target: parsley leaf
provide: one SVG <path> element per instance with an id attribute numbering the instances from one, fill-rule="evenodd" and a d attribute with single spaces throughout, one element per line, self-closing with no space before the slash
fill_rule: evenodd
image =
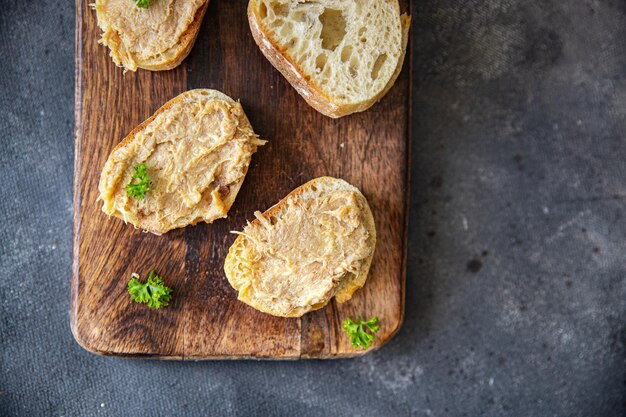
<path id="1" fill-rule="evenodd" d="M 370 320 L 364 321 L 359 317 L 355 323 L 351 318 L 347 318 L 343 323 L 343 327 L 350 339 L 351 344 L 356 348 L 360 347 L 364 349 L 370 346 L 374 339 L 374 335 L 380 328 L 377 317 L 373 316 Z"/>
<path id="2" fill-rule="evenodd" d="M 147 9 L 154 0 L 134 0 L 136 4 L 137 7 Z"/>
<path id="3" fill-rule="evenodd" d="M 131 178 L 131 182 L 126 185 L 127 194 L 138 199 L 142 200 L 147 192 L 150 191 L 150 181 L 147 172 L 147 168 L 145 164 L 141 164 L 134 167 L 134 172 Z M 133 182 L 134 179 L 138 179 L 140 182 Z"/>
<path id="4" fill-rule="evenodd" d="M 152 270 L 149 275 L 145 284 L 138 281 L 139 275 L 135 273 L 132 274 L 132 277 L 128 284 L 128 291 L 135 302 L 140 303 L 147 303 L 149 308 L 156 309 L 167 306 L 171 299 L 172 289 L 166 286 L 162 279 Z"/>

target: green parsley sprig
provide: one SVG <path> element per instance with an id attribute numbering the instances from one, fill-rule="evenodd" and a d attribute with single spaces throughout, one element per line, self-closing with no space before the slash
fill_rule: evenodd
<path id="1" fill-rule="evenodd" d="M 353 347 L 366 349 L 371 345 L 374 339 L 374 335 L 380 328 L 377 316 L 373 316 L 370 320 L 364 321 L 359 317 L 355 323 L 351 318 L 347 318 L 343 323 L 343 327 L 350 339 L 350 341 Z"/>
<path id="2" fill-rule="evenodd" d="M 147 303 L 149 308 L 156 309 L 167 306 L 171 299 L 172 289 L 166 286 L 162 279 L 152 270 L 149 274 L 146 283 L 139 282 L 138 278 L 140 278 L 138 274 L 133 273 L 131 279 L 128 284 L 128 291 L 135 302 L 140 303 Z"/>
<path id="3" fill-rule="evenodd" d="M 140 164 L 134 167 L 134 172 L 131 177 L 131 182 L 128 184 L 126 186 L 127 193 L 132 197 L 142 200 L 147 192 L 150 191 L 150 182 L 149 177 L 147 172 L 147 168 L 145 164 Z M 139 180 L 138 182 L 134 182 L 135 179 Z"/>
<path id="4" fill-rule="evenodd" d="M 140 8 L 147 9 L 151 4 L 154 0 L 134 0 L 136 4 L 136 6 Z"/>

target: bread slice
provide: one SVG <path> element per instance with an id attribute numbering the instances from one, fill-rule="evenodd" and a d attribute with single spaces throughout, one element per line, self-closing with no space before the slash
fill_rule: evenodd
<path id="1" fill-rule="evenodd" d="M 133 0 L 96 0 L 94 6 L 97 16 L 97 22 L 103 33 L 99 43 L 109 47 L 111 56 L 115 64 L 131 71 L 141 68 L 154 71 L 171 69 L 179 65 L 189 53 L 199 32 L 200 26 L 208 5 L 209 0 L 156 0 L 146 9 L 137 7 Z"/>
<path id="2" fill-rule="evenodd" d="M 304 99 L 314 108 L 325 115 L 335 118 L 366 110 L 385 95 L 397 78 L 402 67 L 407 45 L 410 17 L 405 14 L 401 15 L 398 0 L 319 0 L 313 1 L 291 0 L 249 0 L 248 15 L 251 31 L 256 42 L 270 63 L 279 70 Z"/>
<path id="3" fill-rule="evenodd" d="M 350 299 L 355 291 L 364 285 L 374 253 L 376 238 L 374 219 L 366 199 L 357 188 L 340 179 L 321 177 L 306 183 L 293 191 L 277 204 L 263 213 L 255 212 L 256 219 L 247 225 L 234 242 L 226 258 L 224 268 L 228 282 L 239 292 L 238 299 L 259 310 L 272 315 L 286 317 L 299 317 L 308 312 L 324 307 L 334 295 L 338 302 L 344 302 Z"/>
<path id="4" fill-rule="evenodd" d="M 241 105 L 222 93 L 214 90 L 198 89 L 186 92 L 167 102 L 153 115 L 136 128 L 114 148 L 106 162 L 99 181 L 99 200 L 103 201 L 102 209 L 106 214 L 118 217 L 142 229 L 157 234 L 203 221 L 208 223 L 226 216 L 244 180 L 252 155 L 265 141 L 258 139 L 243 111 Z M 145 163 L 150 182 L 149 190 L 142 199 L 129 195 L 126 186 L 133 181 L 134 167 Z"/>

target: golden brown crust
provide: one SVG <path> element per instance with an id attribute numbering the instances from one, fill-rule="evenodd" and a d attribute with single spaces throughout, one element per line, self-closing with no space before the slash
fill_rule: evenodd
<path id="1" fill-rule="evenodd" d="M 372 253 L 364 262 L 355 278 L 340 284 L 336 289 L 334 296 L 337 302 L 342 303 L 348 301 L 357 290 L 363 287 L 366 281 L 373 258 L 376 244 L 376 229 L 373 215 L 365 197 L 359 192 L 362 198 L 359 202 L 359 207 L 365 215 L 365 227 L 372 239 Z M 301 200 L 304 193 L 308 192 L 313 186 L 326 186 L 333 187 L 338 180 L 332 177 L 319 177 L 304 184 L 298 187 L 289 193 L 276 204 L 263 213 L 263 217 L 268 218 L 279 215 L 282 210 L 284 210 L 288 200 L 297 199 Z M 244 243 L 244 237 L 240 235 L 233 243 L 225 260 L 224 268 L 227 279 L 233 288 L 237 288 L 238 286 L 234 279 L 237 275 L 235 271 L 237 263 L 234 259 L 234 255 Z M 241 300 L 259 310 L 269 314 L 285 317 L 299 317 L 308 312 L 317 310 L 326 306 L 330 300 L 330 298 L 325 302 L 312 306 L 304 313 L 296 311 L 290 314 L 280 314 L 276 311 L 267 309 L 261 304 L 254 304 L 247 300 Z M 252 225 L 260 225 L 259 219 L 255 219 L 249 223 Z"/>
<path id="2" fill-rule="evenodd" d="M 288 54 L 267 35 L 269 31 L 263 25 L 256 12 L 257 0 L 250 0 L 248 7 L 248 18 L 251 32 L 256 43 L 266 58 L 288 81 L 305 100 L 311 106 L 321 113 L 332 118 L 337 118 L 357 112 L 366 110 L 382 98 L 394 84 L 401 71 L 406 53 L 406 49 L 408 41 L 408 33 L 410 26 L 410 16 L 404 13 L 401 17 L 402 29 L 402 53 L 397 65 L 395 72 L 384 89 L 372 99 L 355 104 L 337 104 L 317 85 L 310 79 L 298 65 L 289 58 Z"/>

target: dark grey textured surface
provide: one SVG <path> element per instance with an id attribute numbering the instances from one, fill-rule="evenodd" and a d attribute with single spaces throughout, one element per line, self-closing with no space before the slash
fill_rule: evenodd
<path id="1" fill-rule="evenodd" d="M 405 325 L 393 341 L 379 351 L 360 359 L 335 361 L 181 363 L 100 358 L 82 350 L 72 339 L 68 322 L 71 238 L 74 2 L 59 0 L 45 2 L 4 0 L 0 12 L 0 173 L 1 179 L 0 280 L 0 416 L 336 415 L 341 416 L 620 416 L 624 414 L 626 314 L 626 6 L 622 0 L 604 1 L 423 0 L 413 3 L 413 107 L 412 194 Z"/>

